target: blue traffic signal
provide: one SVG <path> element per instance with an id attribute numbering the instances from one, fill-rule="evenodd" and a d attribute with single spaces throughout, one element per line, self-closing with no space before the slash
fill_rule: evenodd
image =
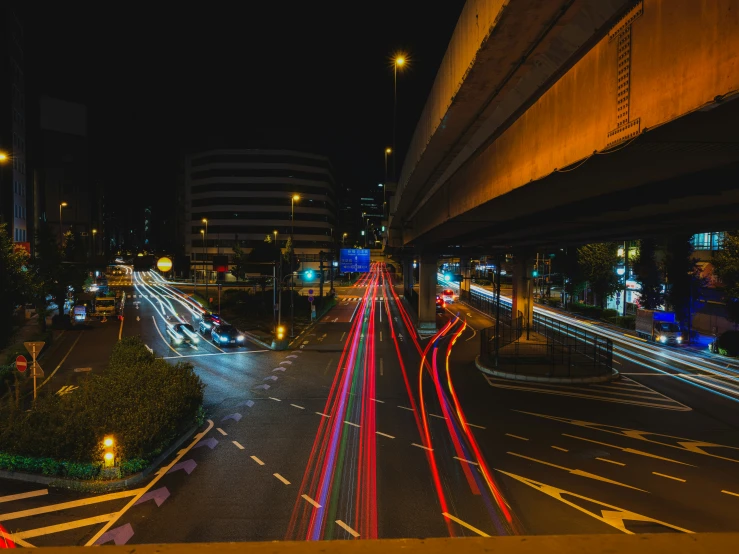
<path id="1" fill-rule="evenodd" d="M 304 273 L 304 279 L 307 280 L 312 280 L 314 277 L 314 271 L 312 270 L 306 270 Z"/>
<path id="2" fill-rule="evenodd" d="M 538 277 L 539 273 L 537 270 L 533 270 L 532 275 L 534 277 Z"/>
<path id="3" fill-rule="evenodd" d="M 444 276 L 444 280 L 447 282 L 451 282 L 452 280 L 452 276 L 450 273 L 446 273 Z"/>

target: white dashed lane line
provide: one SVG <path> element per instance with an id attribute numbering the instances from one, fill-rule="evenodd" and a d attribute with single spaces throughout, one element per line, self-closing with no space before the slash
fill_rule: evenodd
<path id="1" fill-rule="evenodd" d="M 530 440 L 527 438 L 512 434 L 508 433 L 505 433 L 506 436 L 517 439 L 525 441 L 526 441 Z"/>
<path id="2" fill-rule="evenodd" d="M 244 446 L 242 446 L 239 442 L 235 441 L 232 441 L 235 446 L 241 450 L 244 450 Z"/>
<path id="3" fill-rule="evenodd" d="M 263 466 L 266 464 L 260 459 L 256 456 L 253 455 L 249 457 L 258 464 L 258 465 Z"/>
<path id="4" fill-rule="evenodd" d="M 433 449 L 416 443 L 411 443 L 411 445 L 428 451 L 433 451 Z"/>
<path id="5" fill-rule="evenodd" d="M 322 508 L 323 507 L 306 494 L 304 494 L 300 496 L 307 502 L 313 506 L 318 509 Z"/>
<path id="6" fill-rule="evenodd" d="M 274 473 L 273 476 L 277 478 L 279 480 L 284 484 L 286 485 L 290 485 L 291 483 L 286 479 L 278 473 Z"/>
<path id="7" fill-rule="evenodd" d="M 289 404 L 292 406 L 299 409 L 304 410 L 305 408 L 301 406 L 294 404 Z"/>

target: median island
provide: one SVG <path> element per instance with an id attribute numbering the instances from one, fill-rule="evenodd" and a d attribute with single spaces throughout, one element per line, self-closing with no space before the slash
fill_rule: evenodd
<path id="1" fill-rule="evenodd" d="M 39 395 L 34 405 L 22 395 L 7 394 L 0 399 L 0 470 L 82 481 L 107 481 L 121 479 L 144 470 L 179 438 L 203 421 L 203 384 L 188 362 L 172 364 L 153 355 L 138 337 L 123 338 L 114 347 L 107 370 L 90 376 L 70 395 Z"/>

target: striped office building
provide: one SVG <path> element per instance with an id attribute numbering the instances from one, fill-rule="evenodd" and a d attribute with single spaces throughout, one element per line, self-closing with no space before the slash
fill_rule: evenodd
<path id="1" fill-rule="evenodd" d="M 296 252 L 306 267 L 317 265 L 319 251 L 328 252 L 333 246 L 335 224 L 337 209 L 335 183 L 329 158 L 308 153 L 285 150 L 251 150 L 219 149 L 200 152 L 186 157 L 184 166 L 185 252 L 190 258 L 191 265 L 201 276 L 204 269 L 212 267 L 213 255 L 228 255 L 230 266 L 235 243 L 247 252 L 264 240 L 266 236 L 278 231 L 278 240 L 283 249 L 293 227 Z M 296 194 L 301 198 L 294 204 L 294 220 L 291 225 L 292 196 Z M 206 230 L 203 219 L 207 219 L 207 236 L 200 232 Z"/>

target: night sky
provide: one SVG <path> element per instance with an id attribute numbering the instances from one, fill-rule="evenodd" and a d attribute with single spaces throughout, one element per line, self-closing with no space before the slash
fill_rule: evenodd
<path id="1" fill-rule="evenodd" d="M 234 10 L 235 3 L 183 4 L 99 4 L 93 10 L 65 2 L 44 4 L 36 13 L 25 14 L 27 79 L 41 92 L 88 105 L 92 162 L 96 180 L 112 191 L 125 186 L 125 199 L 154 192 L 153 203 L 167 210 L 180 152 L 201 145 L 210 137 L 221 137 L 239 146 L 273 146 L 274 136 L 289 138 L 291 144 L 331 157 L 340 185 L 366 191 L 384 180 L 384 147 L 392 143 L 393 71 L 390 56 L 395 51 L 407 51 L 411 64 L 398 78 L 398 148 L 401 156 L 412 134 L 461 11 L 464 0 L 437 2 L 316 3 L 312 2 L 246 2 Z M 403 161 L 398 157 L 398 173 Z"/>

